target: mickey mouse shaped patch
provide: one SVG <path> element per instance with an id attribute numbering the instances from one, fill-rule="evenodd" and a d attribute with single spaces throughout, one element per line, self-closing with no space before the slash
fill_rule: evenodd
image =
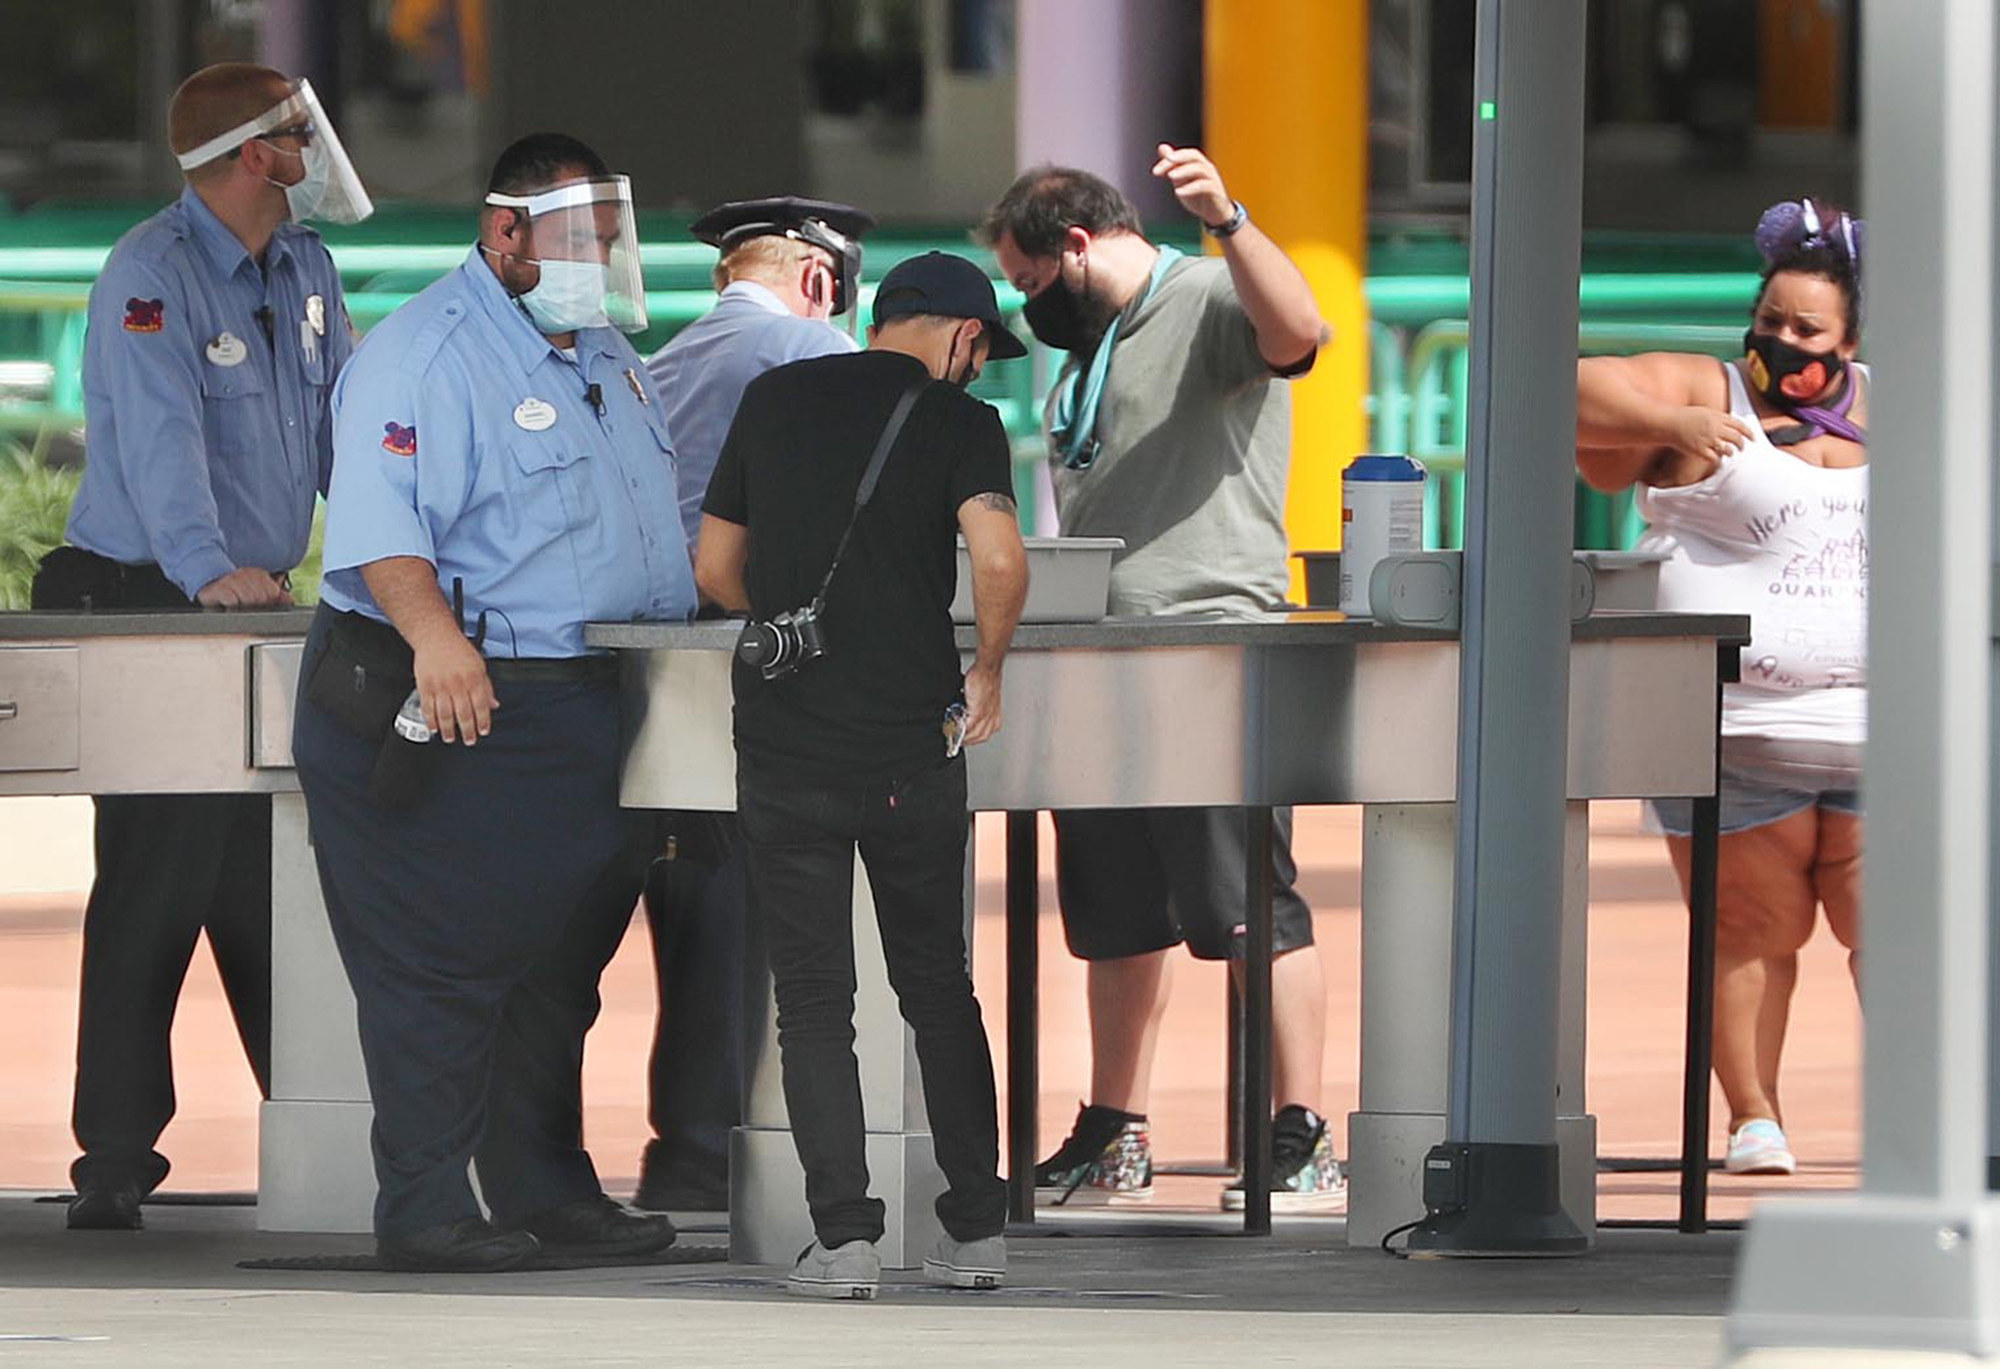
<path id="1" fill-rule="evenodd" d="M 403 457 L 415 457 L 417 450 L 417 437 L 415 425 L 406 426 L 391 422 L 384 424 L 384 434 L 381 444 L 382 448 L 392 454 Z"/>
<path id="2" fill-rule="evenodd" d="M 127 300 L 123 326 L 127 331 L 149 333 L 161 331 L 164 321 L 164 302 L 158 298 L 148 300 L 132 297 Z"/>

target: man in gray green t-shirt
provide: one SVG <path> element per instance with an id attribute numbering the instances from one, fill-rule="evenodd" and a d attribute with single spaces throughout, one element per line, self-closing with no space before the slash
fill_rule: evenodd
<path id="1" fill-rule="evenodd" d="M 989 212 L 980 230 L 1008 279 L 1029 297 L 1023 315 L 1041 342 L 1068 353 L 1045 411 L 1058 513 L 1066 534 L 1122 537 L 1127 545 L 1112 569 L 1110 611 L 1119 615 L 1209 612 L 1255 615 L 1280 608 L 1288 585 L 1284 517 L 1290 443 L 1289 379 L 1306 373 L 1329 334 L 1300 270 L 1227 193 L 1219 173 L 1202 151 L 1160 145 L 1154 171 L 1222 246 L 1221 258 L 1194 259 L 1147 241 L 1132 205 L 1117 188 L 1089 172 L 1044 165 L 1025 172 Z M 1120 1204 L 1150 1200 L 1149 1075 L 1169 985 L 1167 952 L 1181 942 L 1199 958 L 1241 960 L 1240 911 L 1247 861 L 1240 808 L 1063 812 L 1055 815 L 1059 897 L 1070 950 L 1087 961 L 1093 1056 L 1091 1094 L 1066 1142 L 1037 1172 L 1038 1191 L 1059 1202 Z M 1294 889 L 1290 811 L 1279 809 L 1275 830 L 1273 1211 L 1339 1211 L 1346 1189 L 1320 1109 L 1326 990 L 1309 909 Z M 1223 1192 L 1225 1210 L 1243 1206 L 1240 1183 Z"/>

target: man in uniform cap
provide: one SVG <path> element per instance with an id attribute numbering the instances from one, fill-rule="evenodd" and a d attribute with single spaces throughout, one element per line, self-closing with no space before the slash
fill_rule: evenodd
<path id="1" fill-rule="evenodd" d="M 743 876 L 733 814 L 672 812 L 663 815 L 659 852 L 647 879 L 645 905 L 653 946 L 660 1005 L 650 1067 L 649 1118 L 654 1134 L 644 1153 L 635 1205 L 655 1211 L 727 1208 L 729 1131 L 741 1118 L 740 1032 L 744 914 Z M 853 307 L 861 265 L 860 237 L 875 223 L 870 215 L 844 204 L 785 196 L 721 204 L 694 222 L 692 233 L 720 250 L 713 277 L 720 296 L 714 310 L 687 326 L 647 362 L 675 448 L 679 504 L 690 551 L 695 548 L 709 476 L 745 388 L 757 376 L 788 362 L 856 350 L 852 335 L 826 320 Z M 689 1048 L 696 1041 L 721 1043 L 719 1048 Z"/>

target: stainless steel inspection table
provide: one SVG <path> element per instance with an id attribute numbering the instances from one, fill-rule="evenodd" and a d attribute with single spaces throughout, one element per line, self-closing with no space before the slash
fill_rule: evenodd
<path id="1" fill-rule="evenodd" d="M 268 792 L 273 804 L 273 988 L 272 1095 L 260 1112 L 259 1223 L 267 1229 L 366 1230 L 373 1183 L 367 1140 L 370 1111 L 356 1042 L 351 998 L 326 925 L 291 757 L 291 717 L 303 640 L 312 611 L 0 613 L 0 795 Z"/>
<path id="2" fill-rule="evenodd" d="M 1362 1106 L 1350 1119 L 1351 1241 L 1361 1243 L 1420 1212 L 1418 1162 L 1443 1128 L 1458 648 L 1452 638 L 1304 613 L 1261 621 L 1152 620 L 1022 628 L 1007 664 L 1004 731 L 970 756 L 971 806 L 1010 814 L 1010 945 L 1031 951 L 1035 893 L 1032 813 L 1045 807 L 1242 805 L 1255 823 L 1275 804 L 1364 803 Z M 0 614 L 0 795 L 255 791 L 273 794 L 273 1095 L 262 1111 L 259 1226 L 276 1230 L 367 1230 L 373 1187 L 367 1140 L 371 1117 L 347 986 L 328 932 L 290 760 L 290 713 L 308 611 L 274 613 Z M 1712 793 L 1717 644 L 1746 634 L 1742 617 L 1614 613 L 1577 625 L 1571 663 L 1569 869 L 1565 900 L 1562 1111 L 1565 1205 L 1587 1231 L 1594 1207 L 1593 1128 L 1582 1099 L 1585 805 L 1589 799 Z M 623 800 L 633 806 L 724 809 L 734 807 L 728 664 L 733 625 L 598 625 L 591 641 L 625 654 L 630 717 Z M 857 1029 L 873 1172 L 892 1213 L 883 1256 L 893 1267 L 918 1259 L 933 1230 L 930 1202 L 937 1189 L 913 1055 L 869 929 L 858 937 Z M 768 1016 L 752 1015 L 753 1079 L 733 1172 L 733 1246 L 739 1258 L 785 1263 L 806 1242 L 802 1186 L 786 1125 Z M 1011 1012 L 1010 1172 L 1027 1177 L 1035 1158 L 1033 1012 Z M 1254 1078 L 1268 1068 L 1268 979 L 1251 956 L 1248 1049 Z M 1246 1162 L 1257 1167 L 1265 1108 L 1245 1106 Z M 1252 946 L 1269 933 L 1268 902 L 1246 918 Z M 857 880 L 857 917 L 872 922 L 864 880 Z M 1019 991 L 1032 984 L 1025 961 L 1009 965 Z"/>
<path id="3" fill-rule="evenodd" d="M 1003 732 L 970 754 L 970 807 L 1030 817 L 1038 809 L 1204 805 L 1244 806 L 1253 825 L 1276 804 L 1364 804 L 1362 1106 L 1350 1119 L 1350 1242 L 1365 1243 L 1420 1213 L 1421 1154 L 1444 1133 L 1459 648 L 1452 636 L 1305 613 L 1258 620 L 1152 619 L 1020 628 L 1006 666 Z M 1748 633 L 1743 617 L 1616 612 L 1579 623 L 1572 647 L 1562 1066 L 1559 1087 L 1566 1206 L 1584 1231 L 1594 1227 L 1594 1126 L 1583 1100 L 1587 801 L 1713 793 L 1717 644 Z M 630 741 L 622 797 L 627 806 L 724 810 L 734 807 L 734 761 L 729 732 L 731 624 L 592 626 L 589 641 L 624 653 Z M 862 878 L 857 878 L 857 1030 L 872 1173 L 890 1211 L 885 1263 L 915 1260 L 935 1230 L 929 1204 L 941 1184 L 930 1159 L 913 1050 L 888 988 Z M 732 1247 L 738 1258 L 781 1263 L 808 1240 L 801 1178 L 786 1125 L 766 993 L 766 1015 L 752 1014 L 750 1095 L 732 1155 Z M 1269 935 L 1268 887 L 1246 893 L 1249 956 L 1244 1144 L 1254 1228 L 1268 1112 L 1256 1080 L 1269 1077 L 1268 975 L 1254 951 Z M 1010 1014 L 1010 1166 L 1018 1204 L 1035 1158 L 1032 1014 Z M 1034 855 L 1030 825 L 1010 822 L 1009 921 L 1033 928 Z M 1010 936 L 1010 946 L 1029 951 L 1033 936 Z"/>

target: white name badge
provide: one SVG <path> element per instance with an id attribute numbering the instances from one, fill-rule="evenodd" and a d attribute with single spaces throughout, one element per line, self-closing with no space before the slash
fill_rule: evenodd
<path id="1" fill-rule="evenodd" d="M 538 398 L 530 397 L 522 401 L 513 412 L 513 420 L 520 429 L 532 432 L 544 431 L 553 426 L 557 419 L 557 411 L 552 405 Z"/>
<path id="2" fill-rule="evenodd" d="M 248 352 L 245 343 L 226 330 L 208 343 L 205 349 L 206 358 L 212 363 L 224 367 L 232 367 L 242 364 L 247 358 Z"/>

